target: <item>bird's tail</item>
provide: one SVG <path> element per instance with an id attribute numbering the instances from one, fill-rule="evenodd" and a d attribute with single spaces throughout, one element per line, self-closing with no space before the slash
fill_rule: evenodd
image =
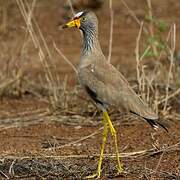
<path id="1" fill-rule="evenodd" d="M 155 129 L 157 129 L 159 126 L 166 130 L 168 133 L 168 129 L 167 128 L 168 126 L 169 125 L 164 122 L 160 121 L 158 117 L 153 119 L 151 118 L 152 119 L 139 115 L 136 113 L 132 111 L 129 111 L 132 113 L 142 117 L 143 118 L 148 122 L 151 126 L 152 127 Z"/>
<path id="2" fill-rule="evenodd" d="M 157 129 L 159 126 L 166 130 L 168 133 L 167 124 L 165 124 L 165 123 L 158 120 L 159 119 L 153 119 L 155 120 L 151 119 L 143 118 L 155 129 Z"/>

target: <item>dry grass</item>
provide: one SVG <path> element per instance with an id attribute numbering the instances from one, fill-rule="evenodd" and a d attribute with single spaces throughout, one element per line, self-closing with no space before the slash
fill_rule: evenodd
<path id="1" fill-rule="evenodd" d="M 27 26 L 27 30 L 29 33 L 34 45 L 38 50 L 39 59 L 45 72 L 46 81 L 47 81 L 49 87 L 53 87 L 52 92 L 53 90 L 53 94 L 49 96 L 49 99 L 53 107 L 56 107 L 57 103 L 58 105 L 59 103 L 57 88 L 58 85 L 56 80 L 55 82 L 55 76 L 49 67 L 51 66 L 51 62 L 52 56 L 46 42 L 44 37 L 35 18 L 33 16 L 33 10 L 36 3 L 36 0 L 32 1 L 32 3 L 30 6 L 27 1 L 16 0 L 17 3 L 22 15 Z"/>
<path id="2" fill-rule="evenodd" d="M 174 23 L 170 28 L 167 38 L 163 40 L 165 44 L 165 49 L 159 51 L 155 43 L 150 44 L 144 49 L 144 44 L 148 39 L 156 36 L 157 29 L 156 25 L 153 20 L 156 17 L 153 17 L 153 8 L 150 0 L 147 0 L 148 14 L 150 21 L 147 23 L 140 22 L 140 21 L 136 16 L 134 12 L 130 9 L 126 2 L 122 0 L 122 4 L 125 6 L 134 20 L 140 27 L 139 35 L 137 37 L 135 50 L 137 66 L 136 65 L 137 74 L 137 78 L 139 89 L 138 91 L 142 98 L 147 100 L 158 114 L 159 111 L 164 116 L 168 115 L 168 111 L 171 109 L 169 103 L 170 99 L 175 97 L 179 95 L 179 88 L 176 88 L 176 81 L 178 78 L 175 69 L 175 62 L 174 58 L 176 41 L 176 26 Z M 3 72 L 0 77 L 2 84 L 0 88 L 1 96 L 3 96 L 4 92 L 11 94 L 15 94 L 20 95 L 27 90 L 23 86 L 25 83 L 29 88 L 33 84 L 36 86 L 32 89 L 34 90 L 30 89 L 27 91 L 40 98 L 46 99 L 46 97 L 44 98 L 38 90 L 36 93 L 36 89 L 46 89 L 42 92 L 46 92 L 47 100 L 54 110 L 60 107 L 68 106 L 68 102 L 65 103 L 66 99 L 67 98 L 63 98 L 66 93 L 67 95 L 67 78 L 62 82 L 60 82 L 58 75 L 54 73 L 54 64 L 52 64 L 52 58 L 51 51 L 48 46 L 34 15 L 33 11 L 36 4 L 36 0 L 32 1 L 31 4 L 25 0 L 16 0 L 18 6 L 26 24 L 26 31 L 30 36 L 31 40 L 38 51 L 39 60 L 45 73 L 45 82 L 41 82 L 41 88 L 38 88 L 39 85 L 35 85 L 35 82 L 29 82 L 24 76 L 23 72 L 21 72 L 21 67 L 17 72 L 16 70 L 12 72 L 7 66 L 6 71 L 7 72 Z M 109 1 L 110 23 L 110 27 L 109 50 L 108 61 L 110 61 L 112 52 L 113 20 L 114 19 L 113 15 L 112 0 Z M 68 59 L 56 45 L 54 42 L 54 47 L 57 52 L 70 66 L 76 73 L 76 69 Z M 148 65 L 145 64 L 146 60 L 148 59 L 147 54 L 152 51 L 154 55 L 151 59 L 154 65 L 154 69 L 149 69 Z M 162 92 L 159 88 L 159 84 L 163 84 L 165 91 L 166 92 Z M 73 14 L 75 12 L 71 3 L 71 1 L 67 1 L 70 5 Z M 167 76 L 163 76 L 165 71 L 169 71 L 168 72 Z M 12 79 L 6 74 L 12 74 Z M 163 56 L 164 61 L 161 61 L 163 55 L 167 56 Z M 172 78 L 176 76 L 176 79 Z M 170 91 L 171 88 L 174 91 Z M 168 68 L 167 63 L 169 66 Z"/>
<path id="3" fill-rule="evenodd" d="M 165 50 L 158 50 L 157 47 L 158 47 L 156 43 L 161 43 L 159 42 L 153 42 L 143 49 L 141 39 L 143 39 L 143 32 L 147 32 L 145 34 L 147 39 L 152 38 L 152 39 L 156 37 L 155 30 L 157 31 L 155 24 L 151 19 L 154 19 L 152 11 L 151 0 L 147 0 L 148 9 L 149 9 L 148 15 L 151 20 L 145 27 L 143 21 L 140 25 L 140 29 L 136 41 L 136 46 L 135 50 L 136 58 L 136 63 L 137 79 L 139 87 L 139 92 L 142 98 L 151 104 L 156 112 L 157 113 L 161 113 L 165 118 L 171 108 L 168 103 L 170 98 L 174 97 L 174 92 L 177 96 L 180 90 L 178 89 L 170 94 L 169 90 L 172 86 L 176 86 L 176 82 L 173 79 L 173 69 L 175 66 L 175 62 L 174 57 L 176 46 L 176 25 L 174 24 L 171 26 L 167 37 L 164 41 Z M 149 72 L 148 66 L 143 63 L 148 57 L 148 52 L 152 52 L 153 56 L 152 55 L 151 60 L 154 65 L 154 69 Z M 165 91 L 165 95 L 159 92 L 159 89 L 157 88 L 158 84 L 162 83 L 163 81 Z M 164 61 L 169 61 L 168 64 L 169 65 L 168 70 L 168 74 L 165 75 L 163 69 L 165 69 L 167 65 Z M 160 60 L 163 53 L 167 53 L 165 59 L 161 62 Z M 163 110 L 158 106 L 163 102 Z M 143 31 L 143 29 L 148 30 L 149 31 Z"/>

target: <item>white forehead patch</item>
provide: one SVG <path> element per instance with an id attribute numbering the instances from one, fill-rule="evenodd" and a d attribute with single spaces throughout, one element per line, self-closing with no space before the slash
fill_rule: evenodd
<path id="1" fill-rule="evenodd" d="M 74 18 L 77 18 L 81 16 L 84 12 L 82 11 L 80 12 L 79 12 L 76 14 L 75 14 Z"/>

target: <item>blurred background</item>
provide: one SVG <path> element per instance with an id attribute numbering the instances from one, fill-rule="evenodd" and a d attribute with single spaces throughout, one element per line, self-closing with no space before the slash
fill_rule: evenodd
<path id="1" fill-rule="evenodd" d="M 153 101 L 161 101 L 165 95 L 169 97 L 169 91 L 175 92 L 175 96 L 179 94 L 180 78 L 180 57 L 179 32 L 180 26 L 179 21 L 180 11 L 179 13 L 180 3 L 175 0 L 169 0 L 165 1 L 161 0 L 136 0 L 132 2 L 131 0 L 73 0 L 62 1 L 60 0 L 44 1 L 36 0 L 15 1 L 7 0 L 5 1 L 1 0 L 0 3 L 0 67 L 0 81 L 1 85 L 0 90 L 0 96 L 5 98 L 12 97 L 19 98 L 27 96 L 44 99 L 54 107 L 61 107 L 64 100 L 60 101 L 66 90 L 71 86 L 70 90 L 79 84 L 74 70 L 78 65 L 82 40 L 80 33 L 78 29 L 67 29 L 62 31 L 58 30 L 58 26 L 66 22 L 73 17 L 73 13 L 86 9 L 92 10 L 97 14 L 99 21 L 99 37 L 102 48 L 105 55 L 123 74 L 138 93 L 151 103 L 158 113 L 158 105 Z M 155 94 L 159 94 L 163 93 L 162 97 L 155 97 Z M 153 93 L 157 86 L 157 93 Z M 167 101 L 164 108 L 167 110 Z M 150 94 L 154 94 L 152 98 Z"/>
<path id="2" fill-rule="evenodd" d="M 128 78 L 133 78 L 136 73 L 136 60 L 135 56 L 136 40 L 140 27 L 135 18 L 140 22 L 138 23 L 144 22 L 144 27 L 149 31 L 151 22 L 154 22 L 154 36 L 161 36 L 165 42 L 168 33 L 173 23 L 176 23 L 176 50 L 178 55 L 180 50 L 178 31 L 179 33 L 179 22 L 178 22 L 180 14 L 179 10 L 180 6 L 179 2 L 175 0 L 169 0 L 165 1 L 161 0 L 152 0 L 152 9 L 153 19 L 150 21 L 148 5 L 146 0 L 134 0 L 133 2 L 130 0 L 123 1 L 119 0 L 112 0 L 113 20 L 112 54 L 111 61 L 114 65 L 119 66 L 120 71 Z M 56 43 L 56 45 L 69 60 L 76 66 L 79 60 L 79 54 L 82 40 L 79 31 L 74 29 L 70 29 L 62 31 L 58 31 L 58 24 L 62 24 L 72 17 L 72 12 L 68 1 L 60 0 L 45 0 L 41 1 L 39 0 L 33 1 L 29 0 L 24 2 L 25 9 L 29 14 L 27 5 L 32 11 L 32 24 L 36 34 L 37 38 L 39 38 L 38 28 L 34 25 L 34 19 L 39 27 L 50 51 L 52 57 L 50 61 L 52 67 L 50 67 L 52 71 L 59 75 L 59 79 L 63 80 L 66 75 L 68 79 L 68 83 L 75 85 L 76 78 L 72 68 L 62 59 L 54 48 L 53 43 Z M 0 5 L 0 20 L 1 24 L 0 29 L 1 69 L 1 73 L 6 74 L 11 74 L 7 71 L 21 71 L 22 77 L 26 77 L 30 81 L 34 79 L 38 81 L 41 77 L 44 70 L 38 56 L 39 49 L 34 45 L 21 11 L 16 1 L 7 0 L 5 1 L 1 0 Z M 99 36 L 104 54 L 108 57 L 111 18 L 110 5 L 108 0 L 72 0 L 72 6 L 76 12 L 86 9 L 91 9 L 97 14 L 99 21 Z M 142 33 L 140 45 L 144 48 L 141 53 L 146 47 L 148 39 L 147 36 Z M 159 60 L 162 60 L 164 65 L 169 62 L 164 57 Z M 148 63 L 153 64 L 156 58 L 152 59 Z M 162 30 L 160 33 L 157 26 L 162 26 Z M 45 54 L 48 53 L 43 50 Z"/>

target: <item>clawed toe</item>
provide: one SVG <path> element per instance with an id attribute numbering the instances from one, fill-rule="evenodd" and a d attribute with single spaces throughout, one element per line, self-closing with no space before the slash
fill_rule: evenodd
<path id="1" fill-rule="evenodd" d="M 83 178 L 84 179 L 99 179 L 100 178 L 100 174 L 96 173 L 91 175 L 90 175 Z"/>

